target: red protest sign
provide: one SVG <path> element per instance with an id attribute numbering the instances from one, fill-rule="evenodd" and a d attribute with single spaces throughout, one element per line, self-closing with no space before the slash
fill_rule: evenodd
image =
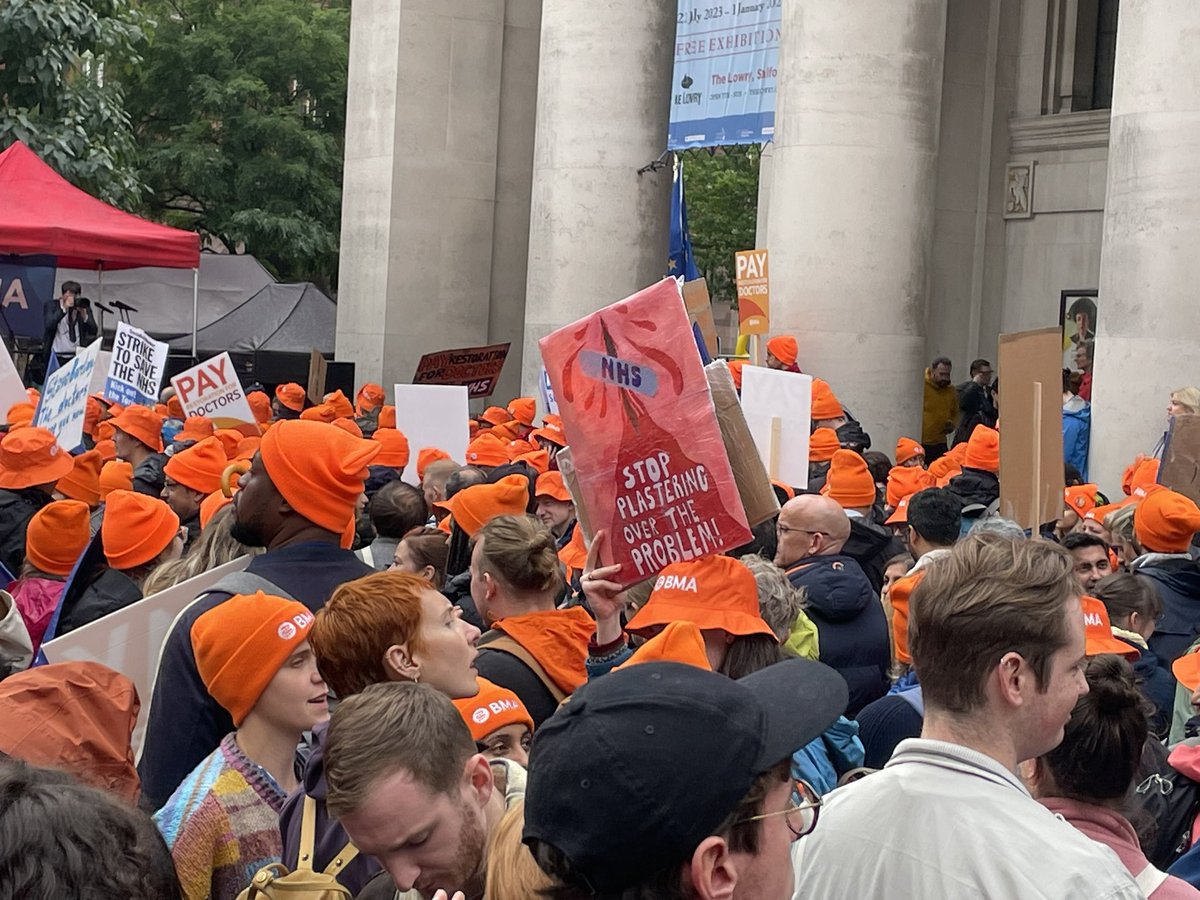
<path id="1" fill-rule="evenodd" d="M 594 529 L 608 529 L 611 561 L 622 564 L 618 581 L 627 586 L 647 579 L 672 562 L 683 561 L 746 543 L 751 535 L 729 463 L 699 355 L 692 350 L 695 341 L 677 282 L 670 278 L 542 338 L 540 347 L 570 442 L 584 505 Z"/>
<path id="2" fill-rule="evenodd" d="M 492 394 L 506 359 L 511 342 L 484 346 L 444 350 L 423 355 L 413 378 L 413 384 L 432 384 L 463 385 L 468 387 L 468 396 L 472 398 L 488 397 Z"/>

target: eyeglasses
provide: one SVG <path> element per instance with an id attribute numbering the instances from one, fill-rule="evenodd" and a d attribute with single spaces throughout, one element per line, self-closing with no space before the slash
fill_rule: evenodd
<path id="1" fill-rule="evenodd" d="M 813 535 L 821 535 L 826 537 L 830 536 L 824 532 L 790 527 L 777 522 L 776 527 L 777 535 L 785 535 L 791 533 L 801 533 Z"/>
<path id="2" fill-rule="evenodd" d="M 734 825 L 758 821 L 782 815 L 795 840 L 805 836 L 813 831 L 816 825 L 822 803 L 822 799 L 812 786 L 799 778 L 793 781 L 788 808 L 780 811 L 762 814 L 737 821 Z"/>

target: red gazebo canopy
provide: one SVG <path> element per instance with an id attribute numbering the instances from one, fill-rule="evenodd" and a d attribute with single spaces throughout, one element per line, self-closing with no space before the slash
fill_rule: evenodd
<path id="1" fill-rule="evenodd" d="M 199 265 L 200 243 L 198 234 L 150 222 L 109 205 L 70 184 L 19 140 L 0 153 L 0 255 L 25 255 L 46 254 L 58 257 L 58 267 L 113 270 L 149 266 L 173 268 L 195 268 Z"/>

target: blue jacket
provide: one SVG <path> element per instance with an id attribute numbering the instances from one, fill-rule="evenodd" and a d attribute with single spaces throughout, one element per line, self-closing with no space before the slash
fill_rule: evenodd
<path id="1" fill-rule="evenodd" d="M 891 659 L 888 625 L 882 604 L 859 564 L 847 555 L 827 555 L 802 560 L 787 569 L 788 578 L 795 587 L 806 589 L 809 605 L 806 612 L 819 631 L 820 661 L 838 671 L 847 681 L 850 693 L 846 715 L 852 717 L 866 704 L 884 695 L 888 686 L 887 673 Z"/>
<path id="2" fill-rule="evenodd" d="M 864 748 L 858 736 L 858 724 L 842 716 L 825 732 L 793 755 L 792 777 L 803 779 L 822 796 L 835 788 L 839 777 L 849 771 L 862 766 L 864 761 Z"/>
<path id="3" fill-rule="evenodd" d="M 1133 571 L 1136 576 L 1150 578 L 1163 604 L 1163 613 L 1148 643 L 1151 651 L 1156 655 L 1158 666 L 1173 678 L 1170 668 L 1174 660 L 1185 652 L 1200 632 L 1200 565 L 1190 559 L 1179 557 L 1168 557 L 1160 560 L 1152 559 L 1135 565 Z"/>
<path id="4" fill-rule="evenodd" d="M 1078 411 L 1064 410 L 1062 414 L 1062 430 L 1065 462 L 1074 466 L 1086 482 L 1088 478 L 1088 471 L 1090 432 L 1090 405 Z"/>

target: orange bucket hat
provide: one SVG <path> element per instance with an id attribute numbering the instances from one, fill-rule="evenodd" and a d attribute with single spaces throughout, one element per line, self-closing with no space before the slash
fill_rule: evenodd
<path id="1" fill-rule="evenodd" d="M 359 439 L 363 439 L 364 437 L 362 430 L 352 418 L 340 417 L 333 420 L 332 425 Z"/>
<path id="2" fill-rule="evenodd" d="M 528 441 L 523 439 L 518 439 L 509 442 L 506 448 L 508 454 L 511 461 L 522 455 L 531 452 L 535 449 L 534 445 Z"/>
<path id="3" fill-rule="evenodd" d="M 373 383 L 365 383 L 356 394 L 355 403 L 357 415 L 363 416 L 384 404 L 386 397 L 384 389 L 381 385 Z"/>
<path id="4" fill-rule="evenodd" d="M 139 405 L 131 405 L 112 420 L 114 427 L 124 432 L 152 450 L 159 453 L 163 452 L 162 429 L 163 420 L 150 409 Z"/>
<path id="5" fill-rule="evenodd" d="M 529 436 L 531 440 L 539 438 L 552 444 L 558 447 L 563 447 L 567 445 L 564 432 L 561 425 L 553 422 L 546 422 L 542 428 L 535 429 Z"/>
<path id="6" fill-rule="evenodd" d="M 767 351 L 788 366 L 795 365 L 798 357 L 798 345 L 796 339 L 789 335 L 781 335 L 769 339 L 766 344 Z"/>
<path id="7" fill-rule="evenodd" d="M 1104 602 L 1083 594 L 1081 601 L 1085 627 L 1085 655 L 1090 656 L 1105 654 L 1116 654 L 1135 659 L 1141 654 L 1134 647 L 1116 638 L 1113 634 L 1111 624 Z"/>
<path id="8" fill-rule="evenodd" d="M 845 508 L 859 508 L 872 506 L 876 499 L 876 485 L 865 460 L 861 455 L 851 450 L 839 449 L 834 455 L 827 477 L 828 493 L 829 498 L 835 500 Z"/>
<path id="9" fill-rule="evenodd" d="M 510 461 L 507 451 L 507 442 L 499 438 L 489 430 L 485 430 L 475 437 L 468 446 L 466 456 L 466 464 L 493 467 L 504 465 Z"/>
<path id="10" fill-rule="evenodd" d="M 532 427 L 534 423 L 536 414 L 536 402 L 534 398 L 528 397 L 519 397 L 514 399 L 508 404 L 507 411 L 511 418 L 524 425 Z"/>
<path id="11" fill-rule="evenodd" d="M 122 570 L 128 570 L 152 561 L 165 550 L 179 533 L 180 525 L 178 517 L 164 500 L 128 490 L 114 490 L 108 495 L 101 531 L 106 557 L 111 568 Z"/>
<path id="12" fill-rule="evenodd" d="M 1172 665 L 1172 671 L 1178 681 L 1182 685 L 1190 692 L 1195 692 L 1200 686 L 1200 648 L 1191 652 L 1186 653 L 1175 660 Z"/>
<path id="13" fill-rule="evenodd" d="M 93 433 L 93 437 L 97 444 L 108 442 L 112 442 L 116 430 L 112 418 L 98 423 Z"/>
<path id="14" fill-rule="evenodd" d="M 481 422 L 486 422 L 494 426 L 504 424 L 512 420 L 512 417 L 505 408 L 495 406 L 487 408 L 479 418 Z"/>
<path id="15" fill-rule="evenodd" d="M 418 480 L 423 480 L 426 471 L 429 465 L 438 460 L 451 460 L 450 455 L 441 449 L 433 447 L 425 447 L 418 450 L 417 465 Z"/>
<path id="16" fill-rule="evenodd" d="M 314 616 L 302 603 L 258 592 L 253 595 L 235 595 L 201 615 L 192 626 L 190 636 L 198 673 L 208 692 L 232 717 L 235 727 L 240 725 L 253 708 L 278 671 L 298 647 L 308 639 Z"/>
<path id="17" fill-rule="evenodd" d="M 297 420 L 287 420 L 276 423 L 263 437 L 259 453 L 268 475 L 278 491 L 298 513 L 327 531 L 340 535 L 353 515 L 368 474 L 368 467 L 382 448 L 376 443 L 355 438 L 343 431 L 320 423 Z"/>
<path id="18" fill-rule="evenodd" d="M 570 494 L 565 485 L 561 471 L 547 471 L 537 478 L 535 490 L 535 496 L 540 497 L 545 496 L 563 502 L 573 502 Z"/>
<path id="19" fill-rule="evenodd" d="M 897 465 L 889 471 L 886 491 L 888 504 L 893 507 L 897 506 L 902 498 L 911 496 L 919 491 L 936 486 L 936 477 L 927 470 L 917 467 Z"/>
<path id="20" fill-rule="evenodd" d="M 480 677 L 478 681 L 478 692 L 474 697 L 452 700 L 476 742 L 481 742 L 489 735 L 509 725 L 522 724 L 532 733 L 534 729 L 532 717 L 523 703 L 514 692 Z"/>
<path id="21" fill-rule="evenodd" d="M 965 456 L 962 460 L 962 466 L 995 473 L 999 472 L 1000 465 L 999 434 L 997 430 L 984 425 L 978 425 L 973 430 L 966 446 Z"/>
<path id="22" fill-rule="evenodd" d="M 183 427 L 176 436 L 176 440 L 183 441 L 201 441 L 213 435 L 214 431 L 214 426 L 211 420 L 203 416 L 192 416 L 185 419 Z"/>
<path id="23" fill-rule="evenodd" d="M 276 386 L 275 396 L 282 406 L 298 413 L 303 410 L 306 397 L 306 391 L 301 385 L 294 383 L 287 383 Z"/>
<path id="24" fill-rule="evenodd" d="M 626 630 L 631 633 L 645 633 L 654 628 L 679 621 L 691 622 L 701 629 L 717 629 L 736 636 L 759 634 L 776 636 L 761 616 L 755 577 L 744 564 L 727 556 L 706 556 L 695 560 L 671 564 L 662 570 L 646 603 L 629 622 Z"/>
<path id="25" fill-rule="evenodd" d="M 840 443 L 835 431 L 827 427 L 822 427 L 814 430 L 809 440 L 809 462 L 820 462 L 831 461 L 835 453 L 840 449 Z"/>
<path id="26" fill-rule="evenodd" d="M 812 383 L 811 420 L 818 421 L 840 418 L 844 416 L 844 412 L 842 406 L 836 397 L 828 383 L 815 377 Z"/>
<path id="27" fill-rule="evenodd" d="M 169 417 L 182 420 L 185 419 L 185 413 L 178 395 L 172 395 L 168 400 L 166 404 Z"/>
<path id="28" fill-rule="evenodd" d="M 114 490 L 121 490 L 128 491 L 132 490 L 132 465 L 125 461 L 113 459 L 105 463 L 100 471 L 99 482 L 101 500 L 105 500 Z"/>
<path id="29" fill-rule="evenodd" d="M 697 625 L 689 621 L 677 621 L 669 624 L 658 634 L 639 647 L 630 659 L 616 667 L 613 671 L 650 662 L 675 662 L 711 670 L 702 634 Z"/>
<path id="30" fill-rule="evenodd" d="M 215 437 L 209 437 L 170 457 L 164 468 L 165 474 L 174 481 L 190 489 L 201 493 L 208 494 L 220 490 L 222 474 L 229 463 L 221 441 Z"/>
<path id="31" fill-rule="evenodd" d="M 26 536 L 26 557 L 31 564 L 41 571 L 51 575 L 67 576 L 91 540 L 89 506 L 81 501 L 70 499 L 52 502 L 35 513 L 28 525 Z"/>
<path id="32" fill-rule="evenodd" d="M 7 434 L 0 441 L 0 489 L 16 490 L 55 482 L 72 471 L 74 465 L 73 458 L 60 448 L 54 435 L 47 429 L 35 426 L 29 426 Z"/>
<path id="33" fill-rule="evenodd" d="M 100 451 L 93 449 L 74 457 L 72 470 L 58 480 L 55 490 L 70 499 L 81 501 L 93 509 L 100 504 L 100 492 L 99 479 L 102 462 Z"/>
<path id="34" fill-rule="evenodd" d="M 6 422 L 10 429 L 14 429 L 31 425 L 34 419 L 36 411 L 36 407 L 33 403 L 25 402 L 19 402 L 10 407 L 7 413 Z"/>
<path id="35" fill-rule="evenodd" d="M 1073 510 L 1082 518 L 1084 517 L 1096 507 L 1096 493 L 1098 489 L 1097 485 L 1091 484 L 1085 484 L 1064 488 L 1064 497 L 1066 507 Z"/>
<path id="36" fill-rule="evenodd" d="M 527 464 L 539 474 L 544 474 L 549 471 L 550 461 L 549 454 L 547 450 L 538 449 L 520 455 L 514 458 L 513 462 L 523 462 Z"/>
<path id="37" fill-rule="evenodd" d="M 473 537 L 491 519 L 501 515 L 522 515 L 526 513 L 529 501 L 528 480 L 524 475 L 515 474 L 504 477 L 494 484 L 476 484 L 458 491 L 449 500 L 436 502 L 435 506 L 449 510 L 451 518 L 469 537 Z"/>
<path id="38" fill-rule="evenodd" d="M 208 525 L 219 510 L 232 503 L 232 497 L 226 497 L 220 489 L 208 495 L 201 503 L 199 510 L 199 522 L 202 532 Z"/>
<path id="39" fill-rule="evenodd" d="M 401 432 L 393 428 L 378 428 L 372 436 L 373 441 L 381 445 L 381 450 L 372 464 L 400 469 L 406 468 L 410 459 L 410 447 L 407 437 Z"/>
<path id="40" fill-rule="evenodd" d="M 924 456 L 925 452 L 923 445 L 915 440 L 907 437 L 900 437 L 897 442 L 895 453 L 895 461 L 897 466 L 901 466 L 917 456 Z"/>
<path id="41" fill-rule="evenodd" d="M 1150 493 L 1134 510 L 1134 530 L 1136 539 L 1147 551 L 1165 553 L 1187 551 L 1193 537 L 1200 529 L 1200 508 L 1190 499 L 1179 493 L 1166 489 L 1160 489 Z"/>
<path id="42" fill-rule="evenodd" d="M 272 412 L 270 399 L 263 391 L 253 391 L 246 395 L 246 398 L 256 422 L 260 424 L 265 423 L 270 421 L 272 417 Z"/>

